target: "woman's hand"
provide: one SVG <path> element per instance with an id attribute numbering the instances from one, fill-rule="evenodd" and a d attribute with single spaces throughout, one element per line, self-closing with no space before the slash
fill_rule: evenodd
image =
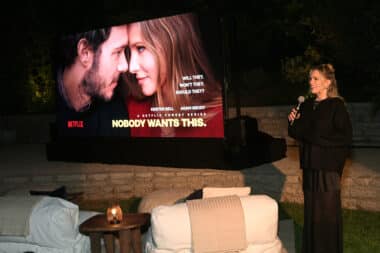
<path id="1" fill-rule="evenodd" d="M 292 122 L 296 119 L 300 118 L 300 114 L 298 112 L 294 107 L 290 113 L 289 113 L 288 117 L 288 121 L 291 122 Z"/>

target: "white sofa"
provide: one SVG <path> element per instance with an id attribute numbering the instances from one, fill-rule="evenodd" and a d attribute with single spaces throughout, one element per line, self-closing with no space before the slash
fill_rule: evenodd
<path id="1" fill-rule="evenodd" d="M 143 251 L 146 253 L 193 253 L 191 233 L 191 222 L 186 203 L 179 203 L 171 205 L 169 204 L 164 205 L 160 205 L 151 209 L 151 226 L 144 236 L 143 245 Z M 239 197 L 242 205 L 244 216 L 247 247 L 242 253 L 279 253 L 286 252 L 278 236 L 278 206 L 276 201 L 268 196 L 264 195 L 248 195 Z M 146 209 L 147 204 L 143 203 Z"/>
<path id="2" fill-rule="evenodd" d="M 29 220 L 29 233 L 26 235 L 0 235 L 0 253 L 18 253 L 23 252 L 46 253 L 90 253 L 90 242 L 88 237 L 79 233 L 79 225 L 85 220 L 98 213 L 97 212 L 87 211 L 79 211 L 78 206 L 68 201 L 58 198 L 44 196 L 34 205 L 30 213 Z M 20 199 L 29 197 L 27 196 L 2 196 L 0 199 L 0 206 L 5 204 L 9 201 L 20 201 Z"/>

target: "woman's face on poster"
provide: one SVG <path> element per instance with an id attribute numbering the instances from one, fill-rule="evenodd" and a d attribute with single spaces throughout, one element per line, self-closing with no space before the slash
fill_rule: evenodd
<path id="1" fill-rule="evenodd" d="M 138 83 L 141 88 L 142 92 L 145 96 L 150 96 L 156 93 L 158 85 L 158 79 L 159 69 L 155 55 L 148 49 L 147 44 L 142 35 L 141 30 L 140 23 L 136 22 L 128 25 L 128 32 L 130 53 L 129 66 L 129 71 L 135 75 Z"/>

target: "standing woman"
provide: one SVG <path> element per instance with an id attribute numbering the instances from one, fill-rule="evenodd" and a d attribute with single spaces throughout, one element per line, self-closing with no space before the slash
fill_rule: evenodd
<path id="1" fill-rule="evenodd" d="M 289 135 L 299 141 L 300 153 L 300 166 L 303 171 L 304 217 L 302 253 L 343 253 L 343 238 L 341 204 L 340 192 L 341 188 L 341 178 L 345 160 L 348 155 L 352 139 L 352 127 L 350 118 L 343 99 L 339 94 L 333 66 L 329 64 L 322 64 L 311 68 L 310 73 L 310 91 L 316 97 L 307 100 L 302 104 L 299 113 L 293 108 L 288 116 L 289 124 L 288 131 Z"/>

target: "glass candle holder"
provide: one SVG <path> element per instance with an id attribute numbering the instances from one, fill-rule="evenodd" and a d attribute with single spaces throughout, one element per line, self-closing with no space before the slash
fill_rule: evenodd
<path id="1" fill-rule="evenodd" d="M 120 224 L 122 221 L 123 216 L 121 207 L 118 205 L 112 205 L 111 207 L 107 208 L 107 221 L 111 224 Z"/>

